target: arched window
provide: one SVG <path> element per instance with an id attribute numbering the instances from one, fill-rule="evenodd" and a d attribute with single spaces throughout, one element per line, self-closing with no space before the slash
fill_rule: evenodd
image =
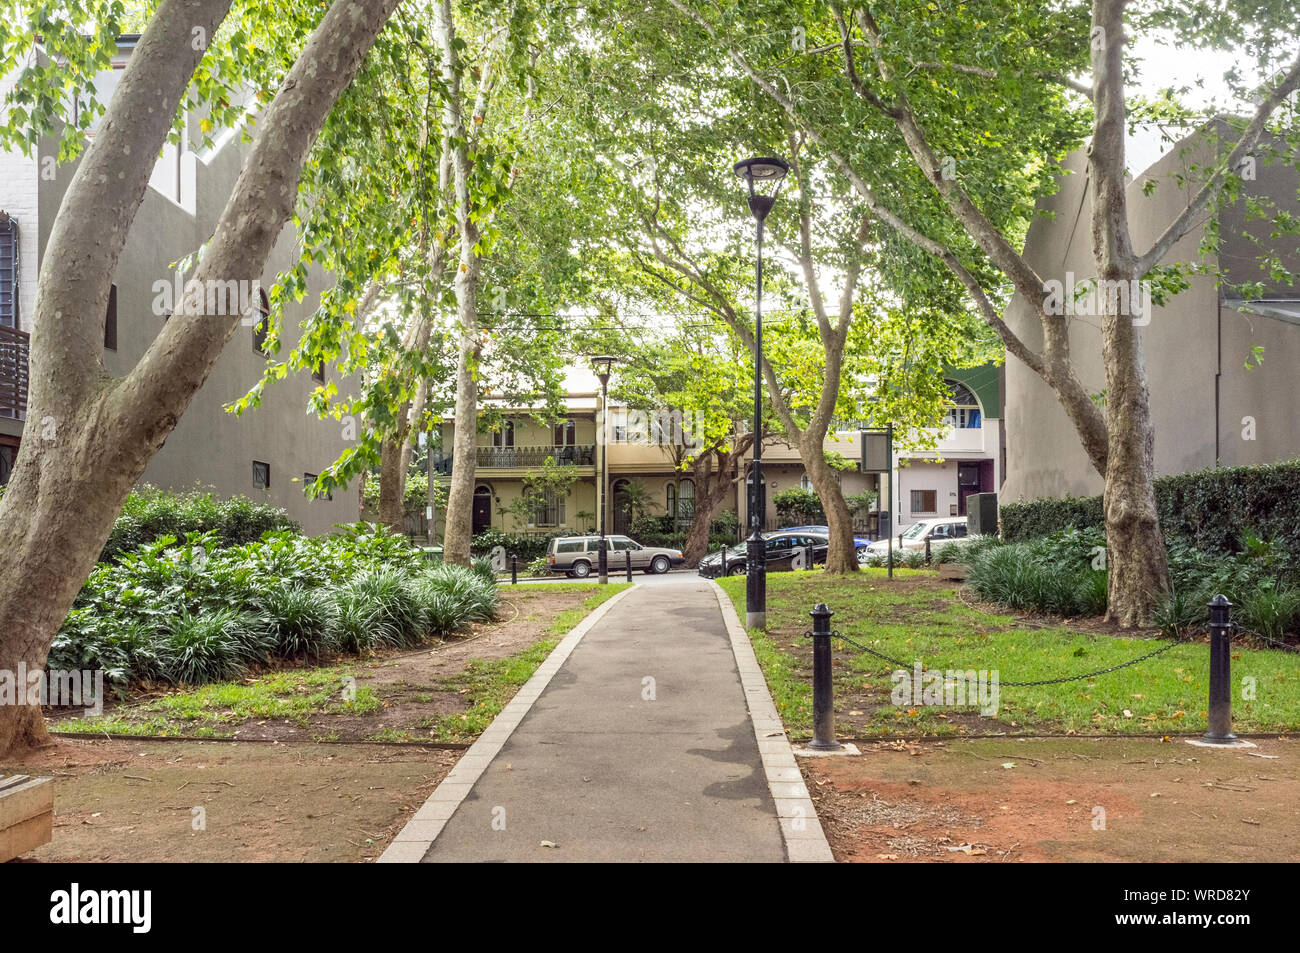
<path id="1" fill-rule="evenodd" d="M 677 511 L 677 524 L 680 529 L 688 529 L 694 518 L 695 502 L 695 487 L 692 480 L 681 480 Z"/>
<path id="2" fill-rule="evenodd" d="M 952 405 L 947 412 L 946 425 L 954 429 L 977 429 L 982 426 L 981 411 L 977 398 L 967 386 L 957 381 L 945 381 L 952 395 Z"/>

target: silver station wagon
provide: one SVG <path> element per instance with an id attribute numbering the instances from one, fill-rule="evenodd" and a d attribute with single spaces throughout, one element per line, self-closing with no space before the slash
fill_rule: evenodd
<path id="1" fill-rule="evenodd" d="M 625 569 L 627 557 L 630 553 L 632 567 L 648 573 L 665 573 L 684 562 L 684 554 L 678 549 L 644 546 L 625 536 L 607 534 L 608 568 L 611 573 Z M 585 578 L 597 570 L 600 545 L 600 536 L 555 537 L 551 542 L 547 555 L 548 568 L 553 572 L 562 572 L 572 577 Z"/>

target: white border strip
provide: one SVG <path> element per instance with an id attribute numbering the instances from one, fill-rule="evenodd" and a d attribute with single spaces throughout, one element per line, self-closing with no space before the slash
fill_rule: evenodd
<path id="1" fill-rule="evenodd" d="M 567 634 L 483 733 L 466 751 L 422 806 L 377 859 L 376 863 L 419 863 L 456 810 L 557 672 L 588 631 L 619 601 L 633 588 L 628 588 L 604 601 Z"/>
<path id="2" fill-rule="evenodd" d="M 793 863 L 834 862 L 834 858 L 817 815 L 748 636 L 729 597 L 721 587 L 711 581 L 726 624 L 769 788 L 776 807 L 788 861 Z"/>

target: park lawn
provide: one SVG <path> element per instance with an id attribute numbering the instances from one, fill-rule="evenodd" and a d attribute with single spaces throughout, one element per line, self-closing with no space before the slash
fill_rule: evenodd
<path id="1" fill-rule="evenodd" d="M 470 637 L 419 650 L 385 650 L 363 659 L 354 658 L 314 667 L 283 669 L 242 679 L 180 689 L 114 707 L 102 715 L 62 719 L 50 726 L 57 732 L 137 737 L 247 738 L 252 727 L 272 726 L 259 734 L 289 740 L 338 741 L 346 737 L 385 742 L 428 740 L 461 743 L 479 735 L 554 648 L 560 638 L 599 605 L 630 586 L 626 583 L 603 586 L 591 581 L 502 589 L 502 608 L 497 622 L 475 625 Z M 492 643 L 472 644 L 483 635 L 493 635 Z"/>
<path id="2" fill-rule="evenodd" d="M 749 632 L 776 704 L 792 737 L 811 737 L 811 670 L 810 609 L 823 601 L 834 611 L 831 628 L 911 667 L 918 659 L 926 670 L 997 671 L 1000 682 L 1033 681 L 1093 672 L 1142 656 L 1166 643 L 1153 632 L 1132 638 L 1103 631 L 1098 620 L 1065 621 L 1000 614 L 961 602 L 958 583 L 942 582 L 929 570 L 896 570 L 892 583 L 883 569 L 868 569 L 854 576 L 830 577 L 821 572 L 776 573 L 768 576 L 768 633 Z M 1177 645 L 1160 655 L 1120 670 L 1060 684 L 1029 687 L 1000 686 L 998 714 L 985 718 L 976 708 L 891 704 L 891 673 L 900 667 L 837 639 L 833 640 L 837 735 L 866 738 L 1035 733 L 1091 735 L 1134 734 L 1200 734 L 1206 729 L 1209 664 L 1208 643 L 1203 640 Z M 1233 715 L 1236 732 L 1265 733 L 1300 729 L 1300 654 L 1234 647 L 1232 654 Z M 718 580 L 743 618 L 745 591 L 743 576 Z"/>

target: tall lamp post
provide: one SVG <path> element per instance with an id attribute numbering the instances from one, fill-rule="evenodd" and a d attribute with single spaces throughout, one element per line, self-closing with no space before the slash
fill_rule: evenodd
<path id="1" fill-rule="evenodd" d="M 748 189 L 748 206 L 756 221 L 756 242 L 757 246 L 754 387 L 754 453 L 752 465 L 749 510 L 750 532 L 747 543 L 746 626 L 765 630 L 766 574 L 765 542 L 762 535 L 762 512 L 765 503 L 762 484 L 762 253 L 765 220 L 774 204 L 789 166 L 784 160 L 776 157 L 755 157 L 736 163 L 734 172 L 746 181 Z M 756 191 L 756 183 L 761 187 L 766 186 L 767 191 Z"/>
<path id="2" fill-rule="evenodd" d="M 600 504 L 599 519 L 600 547 L 598 557 L 599 584 L 608 584 L 608 559 L 606 533 L 607 487 L 607 449 L 608 445 L 607 394 L 607 387 L 611 372 L 611 366 L 618 358 L 608 355 L 598 355 L 591 359 L 594 370 L 602 388 L 600 424 L 597 434 L 597 442 L 600 448 L 601 467 L 600 480 Z"/>

